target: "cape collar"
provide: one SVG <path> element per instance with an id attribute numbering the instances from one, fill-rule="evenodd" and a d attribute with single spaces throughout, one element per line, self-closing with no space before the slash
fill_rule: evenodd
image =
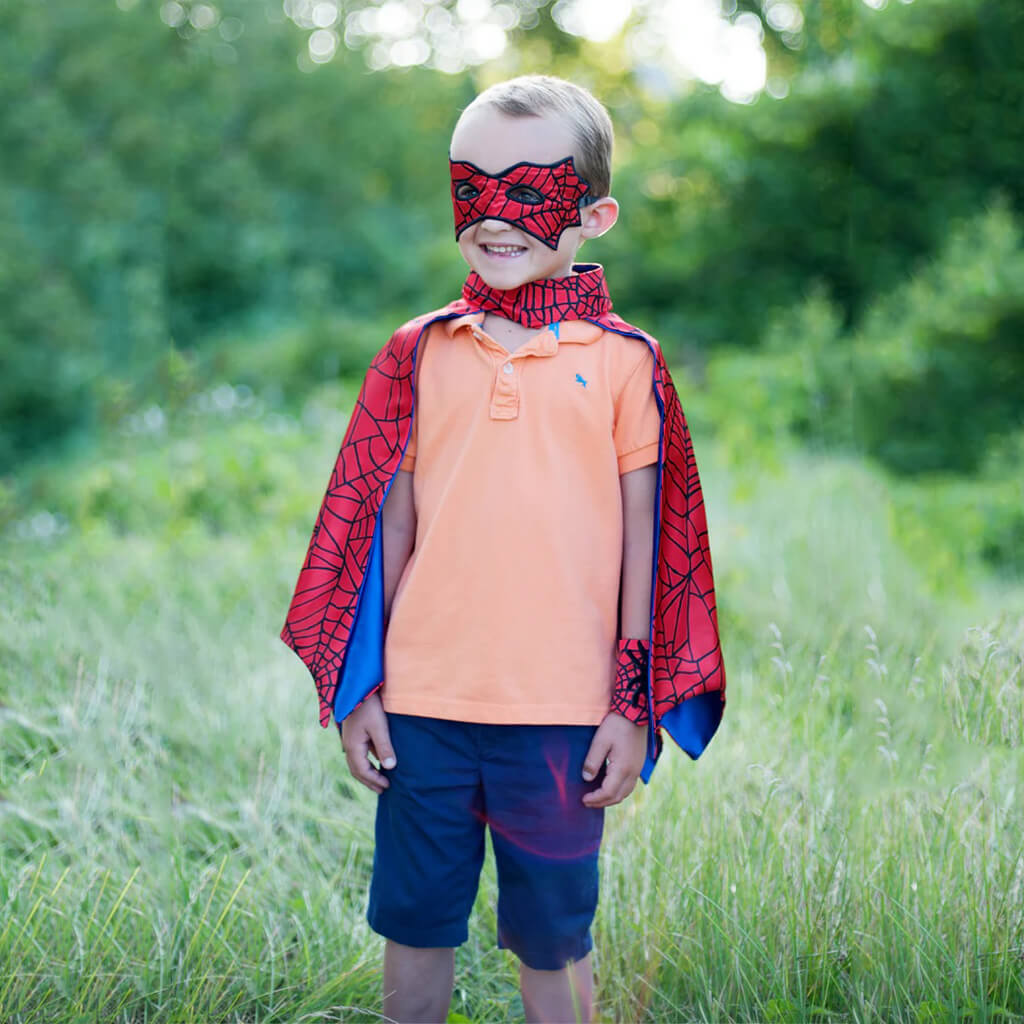
<path id="1" fill-rule="evenodd" d="M 463 287 L 462 298 L 475 309 L 496 313 L 525 327 L 538 329 L 563 320 L 577 320 L 594 318 L 609 312 L 612 307 L 602 268 L 599 264 L 575 264 L 571 276 L 530 281 L 518 288 L 506 291 L 490 288 L 475 271 L 470 273 Z"/>

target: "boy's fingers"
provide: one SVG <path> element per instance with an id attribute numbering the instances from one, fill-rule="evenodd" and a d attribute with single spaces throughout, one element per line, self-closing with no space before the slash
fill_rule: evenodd
<path id="1" fill-rule="evenodd" d="M 369 739 L 373 751 L 382 767 L 389 770 L 394 768 L 398 762 L 391 743 L 386 718 L 382 715 L 379 721 L 372 722 L 368 726 Z"/>
<path id="2" fill-rule="evenodd" d="M 355 779 L 378 794 L 388 787 L 388 781 L 372 764 L 369 759 L 369 737 L 364 735 L 359 741 L 353 744 L 351 749 L 346 752 L 346 759 L 350 772 Z"/>
<path id="3" fill-rule="evenodd" d="M 599 728 L 593 738 L 584 761 L 582 772 L 582 777 L 585 781 L 589 782 L 596 778 L 610 753 L 611 747 L 611 742 L 603 737 Z M 601 788 L 607 785 L 607 778 Z"/>
<path id="4" fill-rule="evenodd" d="M 607 766 L 606 774 L 601 786 L 597 790 L 583 795 L 583 803 L 589 807 L 605 807 L 613 805 L 625 798 L 635 785 L 635 779 L 631 785 L 628 778 L 622 769 L 612 763 Z"/>
<path id="5" fill-rule="evenodd" d="M 618 802 L 616 796 L 623 781 L 622 773 L 613 765 L 609 765 L 600 787 L 592 793 L 584 794 L 583 802 L 588 807 L 607 807 Z"/>
<path id="6" fill-rule="evenodd" d="M 356 780 L 379 795 L 389 784 L 385 777 L 374 768 L 367 759 L 361 766 L 349 764 L 351 773 Z"/>

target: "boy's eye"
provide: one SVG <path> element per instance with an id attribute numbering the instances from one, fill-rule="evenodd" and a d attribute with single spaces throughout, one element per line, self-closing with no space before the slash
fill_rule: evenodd
<path id="1" fill-rule="evenodd" d="M 460 183 L 456 186 L 455 193 L 456 198 L 460 200 L 471 200 L 477 198 L 480 194 L 479 189 L 470 182 L 466 181 Z"/>
<path id="2" fill-rule="evenodd" d="M 523 185 L 509 187 L 506 194 L 509 199 L 515 202 L 526 205 L 536 205 L 544 203 L 546 199 L 544 195 L 536 189 L 532 187 Z"/>

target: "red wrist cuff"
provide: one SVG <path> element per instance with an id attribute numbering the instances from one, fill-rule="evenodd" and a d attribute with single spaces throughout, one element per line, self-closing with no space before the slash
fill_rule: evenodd
<path id="1" fill-rule="evenodd" d="M 618 641 L 616 678 L 611 701 L 611 711 L 619 714 L 636 724 L 646 723 L 649 719 L 648 700 L 648 682 L 649 642 L 638 638 L 623 638 Z"/>

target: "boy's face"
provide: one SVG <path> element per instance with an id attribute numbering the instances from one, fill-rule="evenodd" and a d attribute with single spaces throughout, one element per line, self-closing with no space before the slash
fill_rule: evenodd
<path id="1" fill-rule="evenodd" d="M 615 201 L 606 198 L 577 210 L 578 201 L 586 192 L 586 183 L 576 175 L 572 164 L 562 163 L 575 154 L 572 129 L 562 117 L 553 114 L 527 117 L 509 117 L 492 107 L 484 106 L 468 111 L 458 122 L 452 139 L 450 155 L 453 164 L 474 165 L 453 170 L 457 178 L 468 178 L 463 187 L 467 196 L 486 190 L 488 177 L 515 167 L 507 177 L 521 183 L 519 188 L 504 182 L 499 189 L 511 198 L 503 213 L 523 226 L 493 217 L 472 222 L 458 235 L 458 245 L 465 260 L 490 287 L 508 291 L 532 280 L 570 275 L 575 255 L 583 239 L 603 232 L 611 223 L 596 230 L 589 226 L 595 208 Z M 463 204 L 456 203 L 456 223 L 471 217 Z M 553 171 L 516 167 L 523 164 L 558 165 Z M 532 199 L 544 213 L 542 220 L 532 214 L 530 203 L 520 201 Z M 541 205 L 535 193 L 539 190 L 545 201 Z"/>

